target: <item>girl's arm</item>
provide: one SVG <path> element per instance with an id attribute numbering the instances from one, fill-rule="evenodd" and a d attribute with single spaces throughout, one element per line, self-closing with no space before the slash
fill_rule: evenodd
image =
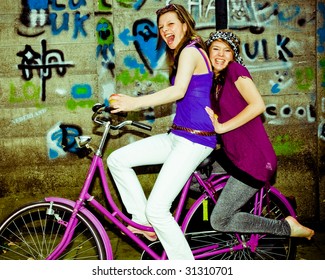
<path id="1" fill-rule="evenodd" d="M 250 78 L 246 77 L 239 77 L 235 84 L 240 93 L 247 103 L 247 106 L 239 113 L 236 116 L 224 123 L 219 123 L 218 118 L 210 108 L 205 108 L 210 117 L 213 123 L 216 132 L 220 134 L 228 132 L 237 128 L 245 124 L 261 114 L 265 111 L 265 105 L 263 100 L 254 82 Z"/>
<path id="2" fill-rule="evenodd" d="M 136 97 L 132 97 L 127 95 L 121 94 L 115 94 L 110 98 L 110 102 L 113 108 L 112 113 L 115 113 L 123 111 L 132 111 L 151 106 L 155 106 L 170 103 L 183 98 L 187 90 L 190 80 L 198 65 L 199 59 L 203 59 L 195 48 L 184 48 L 181 53 L 179 59 L 178 67 L 175 79 L 175 82 L 173 86 L 170 86 L 162 90 L 158 91 L 153 94 Z"/>

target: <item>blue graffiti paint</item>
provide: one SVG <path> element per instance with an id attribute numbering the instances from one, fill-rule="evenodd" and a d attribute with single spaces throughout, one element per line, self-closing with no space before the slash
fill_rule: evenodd
<path id="1" fill-rule="evenodd" d="M 135 22 L 133 27 L 134 43 L 135 46 L 140 55 L 144 55 L 147 59 L 149 63 L 149 67 L 152 69 L 156 68 L 158 63 L 159 58 L 161 57 L 165 50 L 165 48 L 161 47 L 157 50 L 156 48 L 158 35 L 156 25 L 152 21 L 145 19 L 139 20 Z"/>
<path id="2" fill-rule="evenodd" d="M 293 20 L 295 18 L 300 14 L 300 7 L 296 6 L 293 6 L 289 7 L 292 8 L 294 10 L 292 15 L 287 17 L 284 16 L 284 12 L 279 12 L 279 13 L 278 17 L 280 21 L 284 22 L 288 22 Z"/>
<path id="3" fill-rule="evenodd" d="M 31 10 L 35 10 L 48 9 L 49 1 L 47 0 L 28 0 L 27 3 L 27 4 L 30 9 Z"/>
<path id="4" fill-rule="evenodd" d="M 132 33 L 133 33 L 130 37 L 130 30 L 126 29 L 120 33 L 119 38 L 125 45 L 129 45 L 130 42 L 133 42 L 136 49 L 145 67 L 150 73 L 154 72 L 151 70 L 157 67 L 159 59 L 164 53 L 165 49 L 165 45 L 163 45 L 157 50 L 156 48 L 158 35 L 157 34 L 157 29 L 155 24 L 151 20 L 147 19 L 142 19 L 136 21 L 133 26 Z"/>
<path id="5" fill-rule="evenodd" d="M 86 0 L 79 0 L 78 3 L 75 4 L 73 0 L 72 2 L 71 0 L 69 2 L 69 7 L 71 10 L 75 10 L 80 8 L 81 6 L 85 6 L 87 5 Z"/>
<path id="6" fill-rule="evenodd" d="M 273 85 L 271 89 L 271 91 L 274 95 L 275 94 L 280 92 L 279 85 L 278 83 L 277 83 Z"/>
<path id="7" fill-rule="evenodd" d="M 57 14 L 53 13 L 52 12 L 49 16 L 50 21 L 51 25 L 51 30 L 53 34 L 53 35 L 57 35 L 61 33 L 64 30 L 68 31 L 69 27 L 68 25 L 69 21 L 69 14 L 67 13 L 65 13 L 61 16 L 63 16 L 63 20 L 61 26 L 59 27 L 58 28 L 56 24 L 57 20 Z"/>
<path id="8" fill-rule="evenodd" d="M 130 56 L 126 56 L 128 57 L 125 57 L 124 61 L 125 65 L 131 69 L 139 69 L 141 74 L 144 74 L 145 72 L 145 68 L 143 64 L 139 64 L 136 59 Z"/>
<path id="9" fill-rule="evenodd" d="M 130 41 L 133 41 L 134 37 L 131 35 L 130 37 L 129 33 L 130 35 L 130 30 L 128 29 L 126 29 L 120 33 L 119 38 L 121 40 L 124 45 L 128 46 Z"/>
<path id="10" fill-rule="evenodd" d="M 83 23 L 91 16 L 88 14 L 81 17 L 79 12 L 78 11 L 75 15 L 74 23 L 75 25 L 73 34 L 73 38 L 76 39 L 78 37 L 78 33 L 79 33 L 85 37 L 87 36 L 87 34 L 84 28 L 84 27 Z"/>
<path id="11" fill-rule="evenodd" d="M 72 87 L 71 92 L 72 97 L 76 99 L 86 98 L 90 98 L 92 95 L 92 89 L 90 85 L 88 84 L 77 84 Z"/>
<path id="12" fill-rule="evenodd" d="M 68 5 L 71 10 L 75 10 L 80 8 L 81 6 L 85 6 L 87 5 L 86 0 L 79 0 L 76 4 L 74 0 L 69 0 Z M 61 11 L 67 8 L 65 4 L 57 4 L 57 0 L 52 0 L 51 7 L 53 10 L 57 11 Z M 38 1 L 40 0 L 36 0 L 34 1 Z"/>
<path id="13" fill-rule="evenodd" d="M 324 47 L 325 39 L 325 7 L 325 3 L 319 2 L 318 5 L 318 9 L 321 14 L 323 18 L 323 26 L 317 30 L 318 37 L 319 43 L 318 47 L 317 45 L 317 50 L 319 53 L 323 53 L 325 50 L 325 45 Z"/>
<path id="14" fill-rule="evenodd" d="M 77 145 L 75 141 L 75 137 L 82 135 L 82 130 L 78 127 L 74 125 L 66 125 L 58 123 L 50 132 L 48 145 L 49 145 L 49 149 L 48 152 L 50 159 L 55 159 L 66 154 L 66 152 L 77 153 L 78 149 Z"/>
<path id="15" fill-rule="evenodd" d="M 145 0 L 137 0 L 135 4 L 134 2 L 133 8 L 136 10 L 139 10 L 141 7 L 145 2 Z"/>
<path id="16" fill-rule="evenodd" d="M 98 44 L 96 51 L 96 55 L 97 59 L 100 53 L 103 57 L 106 62 L 107 60 L 108 62 L 109 58 L 108 54 L 110 53 L 113 58 L 115 56 L 114 43 L 114 33 L 113 26 L 111 22 L 104 18 L 103 18 L 101 19 L 100 19 L 96 27 L 97 38 Z M 114 62 L 110 62 L 113 63 L 114 65 Z"/>

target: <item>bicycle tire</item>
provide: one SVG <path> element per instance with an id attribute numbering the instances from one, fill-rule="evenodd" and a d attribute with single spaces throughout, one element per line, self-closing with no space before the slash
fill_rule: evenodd
<path id="1" fill-rule="evenodd" d="M 296 251 L 296 244 L 293 238 L 271 235 L 259 235 L 260 239 L 254 253 L 249 247 L 238 251 L 231 251 L 220 254 L 213 253 L 215 249 L 220 249 L 229 248 L 238 244 L 238 237 L 242 240 L 249 240 L 250 234 L 240 234 L 218 232 L 213 229 L 210 224 L 210 218 L 211 212 L 215 204 L 207 194 L 203 194 L 189 210 L 187 215 L 184 220 L 182 228 L 192 250 L 200 250 L 206 246 L 215 244 L 215 248 L 209 252 L 205 251 L 211 256 L 205 256 L 202 254 L 195 255 L 197 259 L 214 259 L 237 260 L 272 260 L 295 259 Z M 282 195 L 278 194 L 271 189 L 268 194 L 269 196 L 269 210 L 266 210 L 264 196 L 263 203 L 263 211 L 262 216 L 275 219 L 283 219 L 289 215 L 295 215 L 293 208 L 289 208 L 289 204 Z M 242 211 L 252 212 L 254 204 L 254 199 L 253 197 Z M 216 198 L 223 188 L 215 185 Z"/>
<path id="2" fill-rule="evenodd" d="M 0 260 L 44 260 L 50 254 L 60 241 L 62 237 L 66 227 L 62 221 L 67 222 L 73 212 L 72 207 L 64 204 L 54 202 L 51 206 L 53 213 L 47 214 L 51 202 L 36 202 L 31 204 L 24 206 L 10 215 L 0 226 Z M 106 252 L 100 235 L 97 229 L 94 225 L 84 214 L 79 212 L 77 215 L 78 222 L 75 228 L 75 233 L 71 241 L 59 258 L 61 260 L 96 260 L 106 259 Z"/>

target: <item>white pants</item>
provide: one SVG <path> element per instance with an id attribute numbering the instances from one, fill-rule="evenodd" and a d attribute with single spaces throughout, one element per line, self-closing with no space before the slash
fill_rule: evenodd
<path id="1" fill-rule="evenodd" d="M 172 203 L 182 189 L 188 178 L 198 165 L 211 153 L 213 149 L 199 144 L 194 143 L 182 137 L 167 133 L 149 137 L 135 142 L 121 148 L 115 151 L 108 157 L 107 161 L 109 169 L 112 175 L 127 211 L 132 215 L 132 220 L 143 225 L 152 225 L 167 254 L 168 259 L 179 260 L 193 260 L 193 256 L 188 244 L 179 226 L 174 219 L 170 211 Z M 136 174 L 132 168 L 138 166 L 160 164 L 164 163 L 152 190 L 147 200 Z"/>

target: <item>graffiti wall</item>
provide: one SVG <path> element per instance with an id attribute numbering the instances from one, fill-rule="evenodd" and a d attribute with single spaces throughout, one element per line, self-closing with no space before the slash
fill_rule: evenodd
<path id="1" fill-rule="evenodd" d="M 91 120 L 92 107 L 96 102 L 107 103 L 111 93 L 120 92 L 135 96 L 151 94 L 168 85 L 168 68 L 165 61 L 165 51 L 163 47 L 156 49 L 157 33 L 155 10 L 169 3 L 183 4 L 196 20 L 196 28 L 205 40 L 211 31 L 222 28 L 232 29 L 241 39 L 242 56 L 266 103 L 264 122 L 279 159 L 277 186 L 285 194 L 295 196 L 302 219 L 320 221 L 325 218 L 325 103 L 324 87 L 325 83 L 325 4 L 321 1 L 289 0 L 285 1 L 243 0 L 198 0 L 194 1 L 132 0 L 30 0 L 13 1 L 5 0 L 0 2 L 0 46 L 1 50 L 0 83 L 1 132 L 0 141 L 1 154 L 0 167 L 0 218 L 9 213 L 11 209 L 29 201 L 41 198 L 45 195 L 61 195 L 74 198 L 85 177 L 90 158 L 81 156 L 74 137 L 82 135 L 91 135 L 95 146 L 100 137 Z M 128 115 L 134 119 L 146 122 L 153 126 L 152 134 L 167 131 L 174 116 L 174 104 L 148 108 Z M 114 132 L 105 152 L 105 159 L 112 150 L 148 135 L 138 130 L 122 133 Z M 142 173 L 141 180 L 149 192 L 154 179 Z"/>

